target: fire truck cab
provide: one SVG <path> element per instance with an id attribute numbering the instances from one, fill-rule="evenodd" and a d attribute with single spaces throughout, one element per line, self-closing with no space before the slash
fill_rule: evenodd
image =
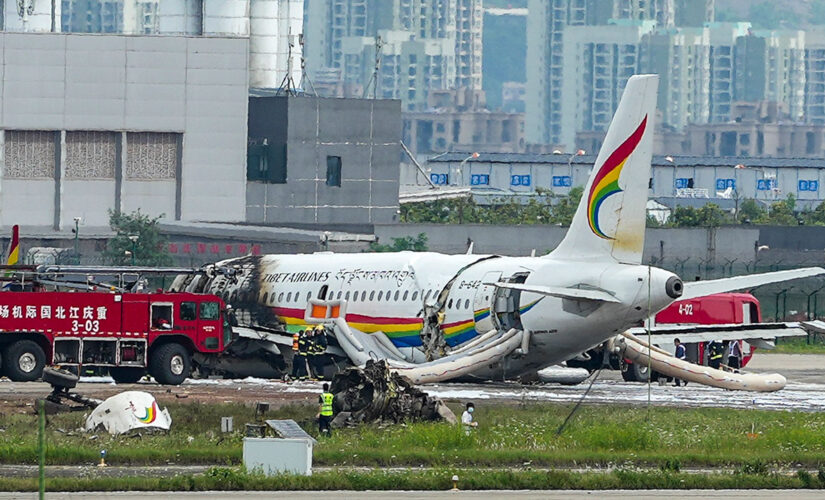
<path id="1" fill-rule="evenodd" d="M 224 302 L 215 295 L 187 293 L 125 293 L 41 292 L 0 292 L 0 351 L 2 355 L 2 373 L 14 381 L 28 381 L 38 379 L 47 364 L 81 368 L 85 366 L 107 367 L 112 377 L 119 383 L 135 382 L 148 372 L 161 384 L 180 384 L 192 371 L 192 354 L 220 354 L 231 339 L 231 328 L 226 319 Z"/>

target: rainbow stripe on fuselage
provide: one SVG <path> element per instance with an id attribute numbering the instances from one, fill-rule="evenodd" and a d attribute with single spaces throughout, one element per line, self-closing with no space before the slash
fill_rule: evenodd
<path id="1" fill-rule="evenodd" d="M 603 232 L 599 224 L 599 214 L 601 206 L 608 197 L 622 191 L 618 183 L 621 172 L 627 160 L 639 143 L 645 131 L 647 120 L 646 115 L 641 123 L 633 133 L 611 154 L 600 168 L 591 186 L 588 196 L 588 224 L 593 233 L 604 239 L 614 239 Z"/>
<path id="2" fill-rule="evenodd" d="M 423 318 L 379 317 L 350 313 L 346 315 L 346 322 L 354 328 L 365 333 L 383 332 L 393 343 L 397 347 L 415 347 L 423 345 L 419 336 L 423 326 Z M 443 324 L 441 328 L 444 334 L 445 342 L 450 346 L 455 346 L 466 342 L 480 334 L 475 328 L 475 324 L 489 316 L 490 312 L 489 307 L 474 312 L 474 318 Z M 305 311 L 302 309 L 275 307 L 274 311 L 278 318 L 286 324 L 287 331 L 292 332 L 302 330 L 308 327 L 304 320 Z M 530 310 L 538 301 L 538 300 L 519 308 L 519 313 L 523 314 Z"/>

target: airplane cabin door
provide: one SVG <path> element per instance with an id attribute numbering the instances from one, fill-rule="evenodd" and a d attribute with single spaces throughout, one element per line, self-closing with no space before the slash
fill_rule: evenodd
<path id="1" fill-rule="evenodd" d="M 474 298 L 473 307 L 475 323 L 475 330 L 481 334 L 485 333 L 493 329 L 499 329 L 496 315 L 491 313 L 497 289 L 493 286 L 483 284 L 498 282 L 501 278 L 502 272 L 494 271 L 485 274 L 481 281 L 481 285 L 476 290 Z"/>

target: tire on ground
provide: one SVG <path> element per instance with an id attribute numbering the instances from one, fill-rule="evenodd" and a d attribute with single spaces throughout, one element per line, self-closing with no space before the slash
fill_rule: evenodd
<path id="1" fill-rule="evenodd" d="M 179 385 L 188 377 L 191 371 L 191 361 L 189 353 L 187 349 L 181 345 L 176 343 L 170 343 L 159 346 L 150 357 L 149 368 L 149 372 L 155 379 L 158 383 L 168 385 Z"/>
<path id="2" fill-rule="evenodd" d="M 75 374 L 67 370 L 49 367 L 45 367 L 43 371 L 42 380 L 56 387 L 58 387 L 70 389 L 76 387 L 79 377 Z"/>
<path id="3" fill-rule="evenodd" d="M 120 384 L 131 383 L 136 383 L 145 375 L 146 371 L 144 368 L 130 367 L 113 367 L 109 369 L 109 373 L 116 383 Z"/>
<path id="4" fill-rule="evenodd" d="M 19 340 L 7 346 L 4 351 L 3 358 L 4 373 L 13 381 L 20 382 L 37 380 L 41 375 L 45 366 L 45 352 L 36 342 L 29 340 Z"/>

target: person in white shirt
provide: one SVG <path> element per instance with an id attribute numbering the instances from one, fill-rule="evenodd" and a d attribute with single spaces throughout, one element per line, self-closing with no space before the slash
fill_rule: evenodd
<path id="1" fill-rule="evenodd" d="M 466 408 L 461 417 L 461 422 L 464 428 L 466 434 L 469 434 L 470 430 L 477 427 L 478 423 L 474 421 L 473 417 L 474 407 L 474 403 L 470 402 L 466 404 Z"/>

